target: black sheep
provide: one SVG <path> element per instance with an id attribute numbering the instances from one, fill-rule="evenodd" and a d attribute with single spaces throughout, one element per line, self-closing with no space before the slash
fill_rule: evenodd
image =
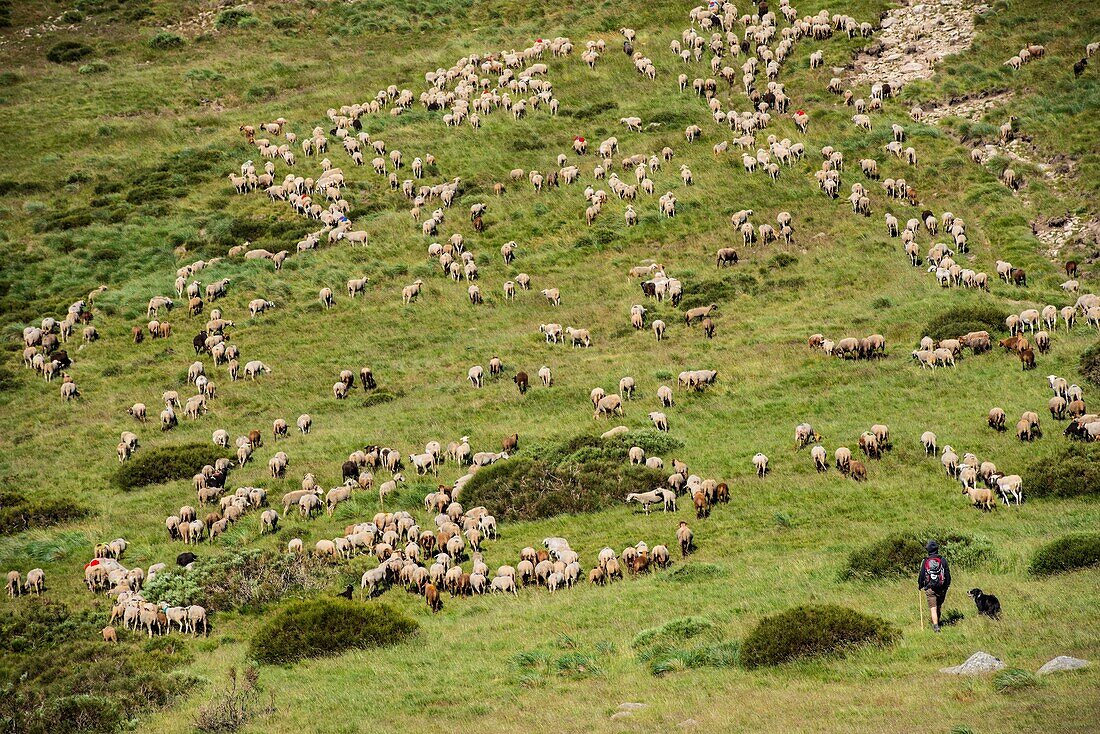
<path id="1" fill-rule="evenodd" d="M 999 619 L 1001 612 L 1001 608 L 1000 603 L 997 597 L 993 595 L 984 594 L 981 589 L 975 588 L 968 591 L 968 596 L 973 599 L 976 605 L 979 615 L 984 615 L 994 619 Z"/>
<path id="2" fill-rule="evenodd" d="M 178 555 L 176 561 L 178 566 L 185 567 L 196 560 L 197 560 L 197 556 L 190 552 L 185 552 Z"/>
<path id="3" fill-rule="evenodd" d="M 1081 76 L 1084 73 L 1087 66 L 1087 57 L 1081 59 L 1075 63 L 1073 69 L 1074 77 L 1077 78 Z"/>

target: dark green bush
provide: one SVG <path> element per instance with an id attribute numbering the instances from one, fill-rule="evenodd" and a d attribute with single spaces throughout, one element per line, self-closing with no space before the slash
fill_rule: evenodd
<path id="1" fill-rule="evenodd" d="M 94 49 L 86 44 L 75 41 L 62 41 L 52 46 L 46 53 L 46 59 L 54 63 L 67 63 L 77 61 L 94 53 Z"/>
<path id="2" fill-rule="evenodd" d="M 679 583 L 693 583 L 714 580 L 728 575 L 726 569 L 715 564 L 700 562 L 692 562 L 676 566 L 671 570 L 661 575 L 661 580 Z"/>
<path id="3" fill-rule="evenodd" d="M 562 112 L 563 115 L 569 117 L 579 120 L 590 120 L 602 114 L 615 110 L 619 107 L 616 102 L 609 100 L 597 102 L 577 109 L 568 109 Z"/>
<path id="4" fill-rule="evenodd" d="M 653 675 L 662 675 L 677 671 L 703 667 L 730 667 L 738 665 L 740 646 L 736 641 L 722 641 L 720 630 L 712 621 L 704 617 L 685 617 L 671 620 L 663 625 L 643 630 L 636 635 L 631 644 L 640 660 L 647 663 Z"/>
<path id="5" fill-rule="evenodd" d="M 973 331 L 988 331 L 992 335 L 1003 330 L 1006 314 L 998 308 L 987 305 L 979 306 L 960 306 L 949 309 L 932 319 L 924 328 L 924 333 L 936 340 L 947 338 L 955 338 Z"/>
<path id="6" fill-rule="evenodd" d="M 39 528 L 74 521 L 87 516 L 88 510 L 67 498 L 55 498 L 31 496 L 9 489 L 0 491 L 0 535 L 14 534 L 33 528 Z"/>
<path id="7" fill-rule="evenodd" d="M 219 29 L 227 29 L 239 27 L 246 25 L 254 17 L 252 12 L 243 7 L 235 7 L 224 10 L 217 15 L 215 22 L 215 26 Z"/>
<path id="8" fill-rule="evenodd" d="M 899 632 L 886 621 L 835 605 L 808 605 L 794 608 L 762 619 L 742 643 L 740 659 L 747 668 L 754 668 L 777 665 L 796 660 L 821 656 L 842 655 L 851 647 L 868 644 L 889 645 L 898 640 Z"/>
<path id="9" fill-rule="evenodd" d="M 198 443 L 189 443 L 164 446 L 146 450 L 141 449 L 116 472 L 115 481 L 120 488 L 127 490 L 182 479 L 189 479 L 201 470 L 204 465 L 213 464 L 218 458 L 229 457 L 226 451 L 214 446 Z"/>
<path id="10" fill-rule="evenodd" d="M 1074 442 L 1059 447 L 1053 456 L 1037 460 L 1028 466 L 1022 474 L 1023 485 L 1029 498 L 1046 497 L 1064 498 L 1089 495 L 1093 496 L 1100 495 L 1100 445 Z"/>
<path id="11" fill-rule="evenodd" d="M 941 554 L 952 564 L 962 567 L 974 566 L 992 555 L 992 547 L 988 540 L 960 534 L 925 531 L 892 535 L 853 550 L 840 574 L 841 580 L 870 580 L 896 575 L 917 575 L 922 561 L 926 556 L 925 545 L 930 538 L 939 542 Z"/>
<path id="12" fill-rule="evenodd" d="M 333 655 L 352 648 L 367 648 L 397 644 L 415 632 L 418 623 L 395 609 L 380 603 L 364 603 L 338 599 L 321 598 L 290 603 L 268 619 L 255 634 L 251 646 L 251 654 L 260 662 L 273 664 L 290 663 L 306 658 Z"/>
<path id="13" fill-rule="evenodd" d="M 1100 533 L 1068 535 L 1038 548 L 1033 555 L 1029 570 L 1033 575 L 1044 576 L 1100 565 Z"/>
<path id="14" fill-rule="evenodd" d="M 106 645 L 94 639 L 104 620 L 52 608 L 36 613 L 33 621 L 16 623 L 22 627 L 6 627 L 4 633 L 21 630 L 19 639 L 26 640 L 30 631 L 37 643 L 24 648 L 25 652 L 5 651 L 0 660 L 0 724 L 4 731 L 25 734 L 53 734 L 57 732 L 116 732 L 122 724 L 145 712 L 166 706 L 195 685 L 195 680 L 174 671 L 189 660 L 187 648 L 165 637 L 147 641 L 139 636 L 124 635 L 119 645 Z M 58 630 L 32 631 L 36 626 L 47 627 L 52 621 L 58 625 Z"/>
<path id="15" fill-rule="evenodd" d="M 83 14 L 73 8 L 63 13 L 60 18 L 62 22 L 73 24 L 82 22 L 84 18 Z"/>
<path id="16" fill-rule="evenodd" d="M 665 476 L 658 471 L 626 463 L 626 453 L 631 445 L 651 446 L 646 453 L 664 453 L 655 447 L 679 445 L 645 432 L 633 432 L 605 440 L 594 436 L 580 436 L 560 443 L 534 443 L 522 449 L 521 455 L 497 463 L 478 472 L 464 490 L 464 500 L 473 505 L 484 505 L 499 519 L 509 521 L 534 519 L 599 510 L 620 504 L 627 493 L 649 491 L 664 482 Z"/>
<path id="17" fill-rule="evenodd" d="M 180 35 L 165 31 L 161 31 L 151 38 L 148 43 L 151 48 L 159 50 L 168 50 L 178 48 L 184 46 L 184 40 Z"/>
<path id="18" fill-rule="evenodd" d="M 98 634 L 103 622 L 96 613 L 91 611 L 75 613 L 66 605 L 45 597 L 31 599 L 28 603 L 0 617 L 0 650 L 10 653 L 42 652 L 74 639 L 87 638 Z"/>
<path id="19" fill-rule="evenodd" d="M 740 294 L 751 294 L 756 293 L 759 287 L 759 281 L 749 273 L 728 271 L 703 277 L 698 282 L 694 282 L 685 294 L 680 304 L 680 308 L 687 309 L 708 305 L 714 303 L 721 305 L 723 301 L 731 300 Z"/>
<path id="20" fill-rule="evenodd" d="M 1100 386 L 1100 341 L 1098 343 L 1090 347 L 1083 352 L 1080 359 L 1079 369 L 1084 378 L 1094 385 Z"/>
<path id="21" fill-rule="evenodd" d="M 770 269 L 782 269 L 797 264 L 799 258 L 789 253 L 782 252 L 778 253 L 769 260 L 767 266 Z"/>

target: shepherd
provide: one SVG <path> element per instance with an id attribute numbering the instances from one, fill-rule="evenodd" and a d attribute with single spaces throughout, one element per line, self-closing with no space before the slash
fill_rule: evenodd
<path id="1" fill-rule="evenodd" d="M 940 555 L 938 543 L 934 540 L 929 540 L 926 546 L 927 554 L 921 565 L 918 580 L 918 586 L 920 590 L 924 591 L 930 611 L 932 629 L 936 632 L 940 632 L 940 617 L 943 604 L 951 581 L 949 568 L 946 560 Z"/>

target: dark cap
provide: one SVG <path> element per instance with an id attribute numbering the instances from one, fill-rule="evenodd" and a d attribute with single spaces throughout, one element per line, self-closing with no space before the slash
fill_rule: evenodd
<path id="1" fill-rule="evenodd" d="M 926 549 L 928 553 L 934 553 L 938 552 L 939 548 L 938 543 L 934 540 L 929 540 L 926 545 Z"/>

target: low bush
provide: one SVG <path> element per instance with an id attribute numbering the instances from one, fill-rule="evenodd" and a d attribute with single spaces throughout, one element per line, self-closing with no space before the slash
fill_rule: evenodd
<path id="1" fill-rule="evenodd" d="M 835 605 L 807 606 L 793 608 L 762 619 L 742 643 L 740 658 L 747 669 L 777 665 L 796 660 L 823 656 L 842 655 L 851 647 L 863 645 L 890 645 L 898 639 L 899 633 L 893 626 L 883 620 Z"/>
<path id="2" fill-rule="evenodd" d="M 95 61 L 81 65 L 78 69 L 78 73 L 83 74 L 94 74 L 103 73 L 109 71 L 109 65 L 102 61 Z"/>
<path id="3" fill-rule="evenodd" d="M 150 485 L 182 479 L 189 479 L 199 472 L 207 464 L 214 464 L 217 459 L 230 456 L 222 449 L 205 444 L 193 443 L 163 446 L 139 451 L 116 472 L 115 483 L 124 490 L 130 490 Z"/>
<path id="4" fill-rule="evenodd" d="M 77 520 L 87 516 L 88 510 L 69 499 L 60 497 L 55 498 L 34 496 L 30 497 L 20 492 L 8 489 L 0 491 L 0 535 L 15 534 L 34 528 L 41 528 Z"/>
<path id="5" fill-rule="evenodd" d="M 222 10 L 217 16 L 215 22 L 215 26 L 219 29 L 227 29 L 241 27 L 247 27 L 254 18 L 253 12 L 242 6 Z"/>
<path id="6" fill-rule="evenodd" d="M 1095 496 L 1100 495 L 1100 445 L 1076 442 L 1058 446 L 1055 455 L 1036 460 L 1027 467 L 1022 475 L 1023 485 L 1029 498 L 1051 497 L 1064 498 L 1088 495 Z"/>
<path id="7" fill-rule="evenodd" d="M 499 462 L 477 472 L 463 490 L 464 500 L 471 505 L 484 505 L 500 520 L 509 521 L 538 519 L 564 514 L 591 512 L 621 504 L 627 493 L 649 491 L 664 482 L 665 478 L 660 472 L 641 466 L 632 466 L 625 462 L 620 436 L 606 441 L 597 437 L 580 437 L 556 445 L 538 444 L 547 448 L 526 450 L 524 455 Z M 526 454 L 533 454 L 539 458 L 527 458 Z"/>
<path id="8" fill-rule="evenodd" d="M 235 611 L 256 612 L 270 604 L 280 602 L 290 597 L 312 593 L 328 587 L 337 573 L 325 560 L 311 555 L 294 556 L 256 549 L 248 549 L 214 557 L 200 558 L 191 570 L 162 573 L 145 585 L 144 591 L 148 598 L 167 602 L 175 607 L 198 603 L 211 611 Z"/>
<path id="9" fill-rule="evenodd" d="M 76 41 L 62 41 L 52 46 L 46 53 L 46 59 L 54 63 L 68 63 L 80 60 L 94 53 L 94 49 L 86 44 Z"/>
<path id="10" fill-rule="evenodd" d="M 1033 554 L 1029 569 L 1032 574 L 1039 576 L 1046 576 L 1100 565 L 1100 533 L 1068 535 L 1040 547 Z"/>
<path id="11" fill-rule="evenodd" d="M 184 46 L 184 39 L 179 35 L 166 31 L 161 31 L 152 37 L 148 43 L 149 47 L 158 50 L 168 50 L 178 48 Z"/>
<path id="12" fill-rule="evenodd" d="M 274 709 L 273 702 L 266 707 L 261 704 L 262 688 L 259 683 L 259 669 L 253 665 L 246 669 L 242 680 L 238 681 L 236 668 L 229 668 L 227 685 L 215 694 L 213 699 L 200 707 L 195 717 L 194 724 L 196 730 L 205 734 L 218 734 L 237 731 L 256 716 L 271 713 Z"/>
<path id="13" fill-rule="evenodd" d="M 119 645 L 107 645 L 95 640 L 103 623 L 102 615 L 89 612 L 75 613 L 60 604 L 37 598 L 27 607 L 0 622 L 0 650 L 0 726 L 4 731 L 25 734 L 51 734 L 62 731 L 114 733 L 126 722 L 150 710 L 166 706 L 195 685 L 194 680 L 175 671 L 190 659 L 186 648 L 165 637 L 147 641 L 143 637 L 124 635 Z"/>
<path id="14" fill-rule="evenodd" d="M 321 598 L 290 603 L 273 615 L 257 630 L 251 645 L 251 654 L 260 662 L 272 664 L 292 663 L 301 659 L 331 655 L 355 648 L 367 648 L 397 644 L 415 632 L 417 623 L 395 609 L 380 603 L 362 603 L 339 599 Z"/>
<path id="15" fill-rule="evenodd" d="M 891 535 L 852 551 L 840 573 L 841 580 L 864 580 L 877 579 L 894 575 L 916 575 L 926 554 L 925 545 L 929 539 L 936 539 L 940 546 L 940 552 L 949 563 L 961 567 L 972 567 L 992 556 L 992 545 L 988 540 L 960 534 L 925 531 Z"/>
<path id="16" fill-rule="evenodd" d="M 1080 358 L 1079 369 L 1084 378 L 1093 385 L 1100 386 L 1100 341 L 1084 351 Z"/>
<path id="17" fill-rule="evenodd" d="M 981 306 L 960 306 L 951 308 L 932 319 L 925 327 L 923 333 L 938 341 L 945 338 L 955 338 L 973 331 L 988 331 L 991 335 L 1004 329 L 1005 313 L 993 306 L 983 305 Z"/>

